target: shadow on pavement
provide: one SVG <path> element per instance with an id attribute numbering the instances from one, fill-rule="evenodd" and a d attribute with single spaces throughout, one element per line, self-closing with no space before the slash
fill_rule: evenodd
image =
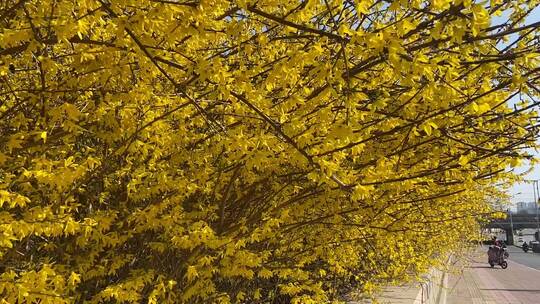
<path id="1" fill-rule="evenodd" d="M 404 296 L 406 297 L 394 296 L 386 296 L 385 299 L 388 300 L 413 300 L 413 301 L 417 298 L 415 297 L 408 297 Z"/>
<path id="2" fill-rule="evenodd" d="M 488 265 L 484 266 L 470 266 L 466 268 L 474 268 L 472 269 L 481 268 L 492 268 L 491 266 Z"/>
<path id="3" fill-rule="evenodd" d="M 480 290 L 493 291 L 502 291 L 519 292 L 525 292 L 540 293 L 540 289 L 499 289 L 501 288 L 484 289 L 480 288 Z"/>

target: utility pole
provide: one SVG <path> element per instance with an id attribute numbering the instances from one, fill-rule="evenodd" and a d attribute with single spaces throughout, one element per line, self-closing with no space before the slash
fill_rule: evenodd
<path id="1" fill-rule="evenodd" d="M 535 239 L 536 241 L 540 241 L 540 224 L 539 209 L 539 205 L 538 205 L 540 197 L 539 184 L 539 180 L 524 180 L 527 182 L 532 182 L 533 188 L 533 192 L 534 204 L 536 212 L 535 211 L 536 217 L 535 215 L 537 230 L 535 234 Z"/>
<path id="2" fill-rule="evenodd" d="M 535 234 L 535 240 L 539 242 L 540 234 L 540 223 L 539 212 L 539 208 L 538 204 L 540 195 L 538 185 L 538 180 L 529 180 L 527 181 L 532 182 L 533 188 L 533 194 L 534 204 L 536 212 L 535 211 L 536 217 L 535 215 L 537 230 Z"/>
<path id="3" fill-rule="evenodd" d="M 536 240 L 538 241 L 540 237 L 540 221 L 539 214 L 538 197 L 539 191 L 538 180 L 534 180 L 533 183 L 533 189 L 535 204 L 536 214 L 537 232 L 536 234 L 537 238 Z"/>

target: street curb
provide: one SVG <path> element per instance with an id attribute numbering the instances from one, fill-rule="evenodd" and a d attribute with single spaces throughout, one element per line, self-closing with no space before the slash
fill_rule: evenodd
<path id="1" fill-rule="evenodd" d="M 438 298 L 438 302 L 436 303 L 445 304 L 446 304 L 447 299 L 448 281 L 448 274 L 447 272 L 443 272 L 441 281 L 441 285 L 440 292 Z"/>

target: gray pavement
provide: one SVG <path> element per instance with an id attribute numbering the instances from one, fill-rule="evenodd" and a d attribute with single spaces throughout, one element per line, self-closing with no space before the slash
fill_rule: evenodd
<path id="1" fill-rule="evenodd" d="M 514 304 L 540 304 L 540 253 L 524 252 L 520 247 L 508 246 L 510 256 L 507 269 L 503 270 L 500 266 L 490 267 L 487 262 L 487 245 L 473 250 L 454 263 L 455 271 L 446 274 L 432 283 L 430 288 L 426 286 L 415 283 L 403 286 L 385 288 L 377 297 L 377 303 L 390 304 L 425 304 L 429 303 L 454 304 L 501 304 L 505 303 Z M 368 304 L 373 302 L 366 299 L 355 301 L 346 302 L 352 304 Z M 424 296 L 432 294 L 426 300 Z"/>
<path id="2" fill-rule="evenodd" d="M 508 262 L 508 268 L 503 270 L 498 266 L 491 268 L 487 262 L 487 247 L 483 247 L 472 253 L 468 258 L 469 262 L 464 267 L 461 273 L 450 274 L 448 282 L 447 304 L 453 304 L 470 303 L 477 304 L 487 303 L 492 304 L 509 303 L 513 304 L 524 303 L 529 303 L 531 304 L 540 303 L 540 271 L 529 266 L 520 263 L 518 260 L 526 262 L 533 266 L 539 264 L 535 259 L 540 259 L 540 255 L 529 253 L 523 253 L 520 248 L 514 247 L 509 248 L 511 258 Z"/>

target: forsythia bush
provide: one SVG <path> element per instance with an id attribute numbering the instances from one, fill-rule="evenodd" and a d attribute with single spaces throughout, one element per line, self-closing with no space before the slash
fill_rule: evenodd
<path id="1" fill-rule="evenodd" d="M 534 0 L 447 1 L 299 0 L 5 0 L 0 2 L 0 299 L 4 303 L 323 303 L 337 300 L 352 287 L 368 293 L 389 282 L 402 282 L 429 269 L 478 229 L 478 220 L 489 216 L 502 185 L 517 178 L 510 169 L 528 157 L 526 149 L 535 146 L 540 77 L 538 23 L 527 23 L 527 15 L 540 3 Z"/>

